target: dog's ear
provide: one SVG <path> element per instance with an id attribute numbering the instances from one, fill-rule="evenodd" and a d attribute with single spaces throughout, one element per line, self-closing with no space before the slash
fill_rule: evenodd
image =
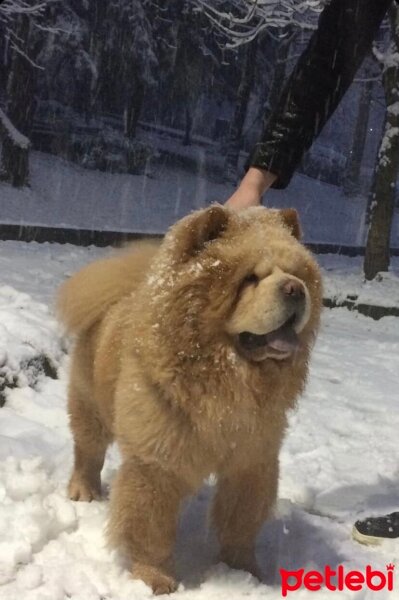
<path id="1" fill-rule="evenodd" d="M 297 210 L 290 208 L 288 209 L 283 209 L 279 211 L 280 216 L 282 219 L 285 226 L 289 229 L 291 233 L 297 240 L 301 240 L 302 236 L 302 231 Z"/>
<path id="2" fill-rule="evenodd" d="M 201 252 L 204 248 L 206 244 L 218 238 L 227 227 L 230 215 L 229 210 L 218 204 L 215 204 L 206 209 L 196 212 L 183 219 L 173 229 L 179 255 L 187 259 Z"/>

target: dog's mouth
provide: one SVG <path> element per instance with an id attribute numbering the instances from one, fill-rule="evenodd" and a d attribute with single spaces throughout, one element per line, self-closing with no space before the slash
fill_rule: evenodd
<path id="1" fill-rule="evenodd" d="M 238 335 L 238 343 L 242 350 L 254 360 L 263 360 L 266 358 L 273 358 L 278 360 L 282 360 L 291 356 L 299 348 L 299 339 L 294 327 L 296 320 L 296 315 L 294 314 L 278 328 L 266 334 L 255 334 L 247 331 L 243 332 Z"/>

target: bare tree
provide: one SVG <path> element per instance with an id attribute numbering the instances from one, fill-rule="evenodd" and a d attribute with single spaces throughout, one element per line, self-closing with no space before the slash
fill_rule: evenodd
<path id="1" fill-rule="evenodd" d="M 380 272 L 389 270 L 390 261 L 390 240 L 396 192 L 396 185 L 399 169 L 399 89 L 398 85 L 399 77 L 399 9 L 396 5 L 392 5 L 389 15 L 390 21 L 390 41 L 387 52 L 377 54 L 383 68 L 383 84 L 386 101 L 386 108 L 385 121 L 374 173 L 370 211 L 370 222 L 366 246 L 366 251 L 364 263 L 364 271 L 366 279 L 371 280 Z"/>
<path id="2" fill-rule="evenodd" d="M 360 84 L 361 86 L 357 108 L 357 113 L 350 153 L 346 165 L 343 182 L 343 188 L 344 194 L 348 197 L 353 197 L 359 195 L 362 191 L 362 184 L 361 169 L 367 138 L 369 127 L 369 120 L 372 98 L 373 88 L 376 80 L 375 67 L 371 60 L 368 60 L 363 71 L 364 79 Z"/>
<path id="3" fill-rule="evenodd" d="M 90 51 L 94 65 L 91 87 L 91 113 L 105 108 L 117 97 L 121 112 L 124 116 L 125 133 L 128 138 L 134 138 L 142 107 L 146 87 L 155 84 L 154 75 L 157 71 L 158 62 L 155 52 L 155 42 L 151 17 L 152 0 L 99 0 L 89 5 Z"/>
<path id="4" fill-rule="evenodd" d="M 35 27 L 40 27 L 40 22 L 48 7 L 54 0 L 31 1 L 27 0 L 5 0 L 0 6 L 0 30 L 7 38 L 12 58 L 11 68 L 7 86 L 7 115 L 4 111 L 0 111 L 0 134 L 2 139 L 1 178 L 18 187 L 27 184 L 29 179 L 29 151 L 30 143 L 28 138 L 32 121 L 35 71 L 40 68 L 35 61 L 37 46 L 33 40 Z"/>
<path id="5" fill-rule="evenodd" d="M 225 169 L 227 180 L 235 182 L 237 175 L 237 169 L 242 140 L 242 133 L 251 91 L 253 87 L 256 66 L 257 40 L 255 39 L 244 48 L 244 58 L 242 64 L 241 75 L 241 79 L 237 93 L 236 103 L 233 118 L 231 122 L 227 147 L 227 152 Z"/>

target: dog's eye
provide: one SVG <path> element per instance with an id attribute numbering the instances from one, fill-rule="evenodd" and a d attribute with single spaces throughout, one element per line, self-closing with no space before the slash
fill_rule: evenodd
<path id="1" fill-rule="evenodd" d="M 253 273 L 248 275 L 244 278 L 244 279 L 242 283 L 244 284 L 248 284 L 257 285 L 259 281 L 259 279 L 257 275 Z"/>
<path id="2" fill-rule="evenodd" d="M 259 280 L 258 276 L 253 273 L 251 273 L 246 276 L 246 277 L 242 279 L 238 287 L 238 296 L 240 296 L 242 292 L 252 286 L 256 287 L 259 281 Z"/>

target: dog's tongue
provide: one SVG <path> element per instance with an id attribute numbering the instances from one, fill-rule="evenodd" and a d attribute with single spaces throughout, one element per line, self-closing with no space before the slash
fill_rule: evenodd
<path id="1" fill-rule="evenodd" d="M 291 322 L 287 322 L 279 328 L 267 334 L 258 335 L 248 332 L 244 332 L 240 334 L 240 341 L 243 347 L 249 351 L 253 351 L 267 346 L 271 349 L 284 354 L 292 354 L 299 346 L 299 340 Z"/>
<path id="2" fill-rule="evenodd" d="M 299 344 L 298 336 L 291 325 L 286 324 L 274 331 L 273 331 L 266 335 L 267 344 L 269 347 L 281 352 L 294 352 L 297 348 Z"/>

